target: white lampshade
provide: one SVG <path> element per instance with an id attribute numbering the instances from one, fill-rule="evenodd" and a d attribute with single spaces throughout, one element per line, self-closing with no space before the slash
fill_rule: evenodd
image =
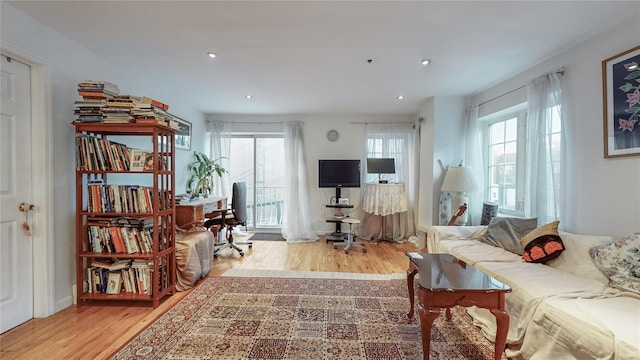
<path id="1" fill-rule="evenodd" d="M 476 182 L 472 171 L 469 167 L 459 166 L 448 167 L 441 189 L 441 191 L 454 192 L 474 192 L 478 190 L 478 187 Z"/>

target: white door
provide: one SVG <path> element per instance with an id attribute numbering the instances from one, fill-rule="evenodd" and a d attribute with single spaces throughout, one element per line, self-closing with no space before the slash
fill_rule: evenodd
<path id="1" fill-rule="evenodd" d="M 32 203 L 31 166 L 31 112 L 30 66 L 1 56 L 0 61 L 1 95 L 0 118 L 0 332 L 3 332 L 33 318 L 33 245 L 32 238 L 26 234 L 23 228 L 25 221 L 31 224 L 31 214 L 27 220 L 24 212 L 19 211 L 19 204 L 23 202 Z"/>

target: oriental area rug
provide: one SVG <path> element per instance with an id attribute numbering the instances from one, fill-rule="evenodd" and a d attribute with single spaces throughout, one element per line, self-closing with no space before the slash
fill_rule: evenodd
<path id="1" fill-rule="evenodd" d="M 394 276 L 335 273 L 262 271 L 260 276 L 247 276 L 236 271 L 220 277 L 206 279 L 177 304 L 145 329 L 111 357 L 111 359 L 289 359 L 297 360 L 340 359 L 423 359 L 420 328 L 417 313 L 409 324 L 405 321 L 409 307 L 405 277 Z M 435 320 L 431 335 L 431 359 L 493 359 L 493 346 L 472 323 L 463 308 L 455 307 L 452 321 L 446 321 L 443 314 Z"/>

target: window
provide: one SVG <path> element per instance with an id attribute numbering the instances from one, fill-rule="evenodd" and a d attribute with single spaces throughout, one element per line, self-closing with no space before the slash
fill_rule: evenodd
<path id="1" fill-rule="evenodd" d="M 400 172 L 399 168 L 403 162 L 404 139 L 400 138 L 390 137 L 389 135 L 383 136 L 369 135 L 367 142 L 367 158 L 395 158 L 396 174 L 365 174 L 365 183 L 377 183 L 379 175 L 382 180 L 387 180 L 391 182 L 397 182 L 397 176 Z"/>
<path id="2" fill-rule="evenodd" d="M 526 188 L 527 176 L 525 168 L 526 154 L 526 123 L 527 115 L 526 110 L 515 110 L 495 116 L 490 115 L 478 120 L 485 121 L 484 134 L 484 161 L 486 165 L 485 192 L 485 201 L 498 203 L 500 213 L 515 216 L 524 216 L 525 200 L 524 192 Z M 561 156 L 561 124 L 560 105 L 549 108 L 546 118 L 551 120 L 546 123 L 545 129 L 541 135 L 544 139 L 545 146 L 549 151 L 545 162 L 551 170 L 547 172 L 546 187 L 546 213 L 537 215 L 541 221 L 549 222 L 558 219 L 559 198 L 555 194 L 559 193 L 560 160 Z"/>
<path id="3" fill-rule="evenodd" d="M 517 110 L 498 116 L 488 116 L 483 119 L 486 123 L 484 138 L 485 150 L 485 158 L 484 162 L 487 166 L 486 177 L 485 201 L 497 203 L 501 213 L 516 216 L 524 216 L 524 210 L 523 203 L 525 179 L 524 174 L 525 134 L 526 110 Z"/>
<path id="4" fill-rule="evenodd" d="M 284 186 L 285 182 L 284 175 L 284 140 L 282 135 L 237 135 L 231 137 L 229 180 L 229 186 L 235 182 L 246 182 L 247 186 L 248 228 L 254 230 L 280 228 L 282 224 L 284 197 Z M 231 189 L 228 189 L 228 194 L 231 194 Z"/>

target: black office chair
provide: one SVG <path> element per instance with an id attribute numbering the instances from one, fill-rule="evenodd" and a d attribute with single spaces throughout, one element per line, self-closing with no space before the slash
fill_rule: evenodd
<path id="1" fill-rule="evenodd" d="M 246 231 L 247 211 L 246 201 L 247 195 L 246 186 L 246 182 L 233 183 L 231 208 L 225 216 L 224 223 L 227 227 L 226 232 L 226 243 L 215 244 L 214 257 L 217 257 L 220 251 L 227 248 L 232 248 L 238 251 L 242 257 L 244 254 L 243 250 L 236 245 L 248 245 L 250 250 L 252 247 L 252 242 L 234 242 L 233 235 L 233 228 L 236 226 L 243 225 Z"/>

